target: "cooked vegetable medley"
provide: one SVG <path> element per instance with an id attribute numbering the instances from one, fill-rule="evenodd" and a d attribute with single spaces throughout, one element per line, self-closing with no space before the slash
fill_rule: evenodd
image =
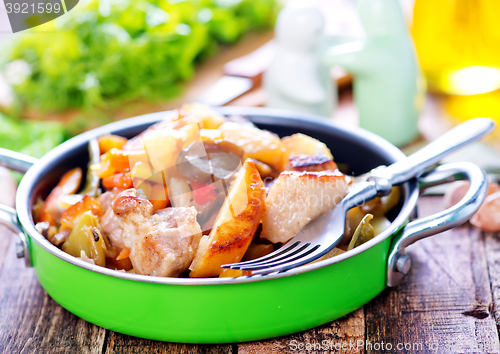
<path id="1" fill-rule="evenodd" d="M 89 143 L 90 161 L 84 187 L 82 169 L 76 168 L 66 172 L 44 201 L 39 200 L 34 208 L 37 229 L 53 244 L 69 254 L 96 265 L 150 276 L 231 277 L 251 274 L 245 271 L 222 269 L 220 265 L 257 258 L 270 253 L 297 234 L 307 224 L 335 206 L 348 192 L 349 184 L 356 183 L 354 179 L 339 172 L 327 145 L 302 133 L 282 138 L 270 132 L 259 129 L 242 117 L 224 117 L 203 106 L 194 104 L 185 106 L 132 139 L 107 134 Z M 389 196 L 373 200 L 349 211 L 346 226 L 346 234 L 341 244 L 321 259 L 332 257 L 365 243 L 390 225 L 384 215 L 400 200 L 397 188 Z"/>

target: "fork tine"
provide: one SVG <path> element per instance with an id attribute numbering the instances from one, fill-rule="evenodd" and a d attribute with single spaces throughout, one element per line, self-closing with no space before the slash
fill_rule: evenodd
<path id="1" fill-rule="evenodd" d="M 267 266 L 275 264 L 277 262 L 281 262 L 284 260 L 290 259 L 292 257 L 298 254 L 302 254 L 304 250 L 308 249 L 311 244 L 310 243 L 306 243 L 302 244 L 302 242 L 299 246 L 289 250 L 289 251 L 285 252 L 279 256 L 269 259 L 266 260 L 256 259 L 254 263 L 250 264 L 246 264 L 242 266 L 245 267 L 251 267 L 254 269 L 257 267 Z"/>
<path id="2" fill-rule="evenodd" d="M 274 267 L 287 264 L 289 263 L 307 256 L 317 250 L 321 245 L 315 245 L 307 244 L 307 246 L 303 247 L 299 250 L 295 252 L 291 252 L 285 256 L 284 256 L 277 260 L 272 260 L 269 262 L 261 262 L 256 265 L 243 266 L 238 269 L 245 270 L 256 270 L 268 268 L 271 269 Z"/>
<path id="3" fill-rule="evenodd" d="M 240 268 L 232 268 L 236 266 L 249 265 L 258 262 L 271 259 L 279 256 L 286 252 L 287 252 L 297 247 L 300 243 L 300 241 L 292 240 L 290 240 L 277 250 L 265 256 L 255 259 L 243 262 L 236 263 L 230 264 L 225 264 L 220 267 L 225 268 L 238 269 Z"/>
<path id="4" fill-rule="evenodd" d="M 283 264 L 267 268 L 254 270 L 252 271 L 252 275 L 263 275 L 271 273 L 279 272 L 283 272 L 291 269 L 297 267 L 304 265 L 320 257 L 325 253 L 325 249 L 319 248 L 311 253 L 304 257 L 300 257 L 290 262 Z"/>

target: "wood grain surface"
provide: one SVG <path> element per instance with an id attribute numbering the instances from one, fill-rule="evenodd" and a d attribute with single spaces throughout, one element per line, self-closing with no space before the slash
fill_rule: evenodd
<path id="1" fill-rule="evenodd" d="M 500 322 L 500 235 L 480 232 L 467 224 L 461 227 L 421 241 L 410 247 L 408 251 L 412 258 L 412 269 L 399 287 L 387 289 L 368 304 L 343 318 L 313 329 L 288 336 L 255 342 L 218 345 L 194 345 L 158 342 L 124 335 L 95 326 L 73 315 L 61 307 L 47 295 L 38 282 L 33 270 L 24 266 L 23 260 L 16 258 L 15 251 L 16 236 L 4 228 L 0 228 L 0 353 L 288 353 L 292 352 L 315 353 L 394 353 L 500 353 L 498 333 Z M 421 217 L 441 210 L 442 197 L 422 197 L 418 204 Z"/>

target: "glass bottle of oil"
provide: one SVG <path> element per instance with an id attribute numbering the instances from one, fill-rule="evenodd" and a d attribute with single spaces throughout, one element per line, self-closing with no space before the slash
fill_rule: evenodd
<path id="1" fill-rule="evenodd" d="M 423 72 L 427 80 L 428 86 L 431 91 L 442 93 L 443 106 L 449 115 L 459 121 L 481 116 L 488 116 L 500 121 L 500 0 L 415 0 L 413 16 L 412 33 Z M 489 138 L 500 141 L 500 128 Z"/>
<path id="2" fill-rule="evenodd" d="M 429 89 L 452 94 L 465 95 L 480 94 L 500 89 L 500 0 L 415 0 L 412 32 L 422 68 L 427 78 Z"/>

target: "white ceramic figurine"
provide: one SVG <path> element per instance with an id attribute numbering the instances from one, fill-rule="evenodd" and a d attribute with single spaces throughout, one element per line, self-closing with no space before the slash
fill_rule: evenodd
<path id="1" fill-rule="evenodd" d="M 332 80 L 329 73 L 329 69 L 322 61 L 320 52 L 324 47 L 322 42 L 324 35 L 324 17 L 318 8 L 301 3 L 294 2 L 287 5 L 280 13 L 277 20 L 275 32 L 276 50 L 272 63 L 264 77 L 264 86 L 268 96 L 267 107 L 285 109 L 297 112 L 309 113 L 331 117 L 335 103 L 335 94 Z"/>
<path id="2" fill-rule="evenodd" d="M 340 66 L 354 75 L 354 97 L 359 113 L 360 126 L 381 136 L 396 145 L 403 146 L 413 141 L 419 135 L 417 123 L 418 117 L 425 98 L 425 86 L 413 46 L 412 40 L 407 28 L 398 0 L 356 0 L 358 12 L 367 37 L 359 41 L 331 47 L 325 54 L 325 63 L 332 66 Z"/>

